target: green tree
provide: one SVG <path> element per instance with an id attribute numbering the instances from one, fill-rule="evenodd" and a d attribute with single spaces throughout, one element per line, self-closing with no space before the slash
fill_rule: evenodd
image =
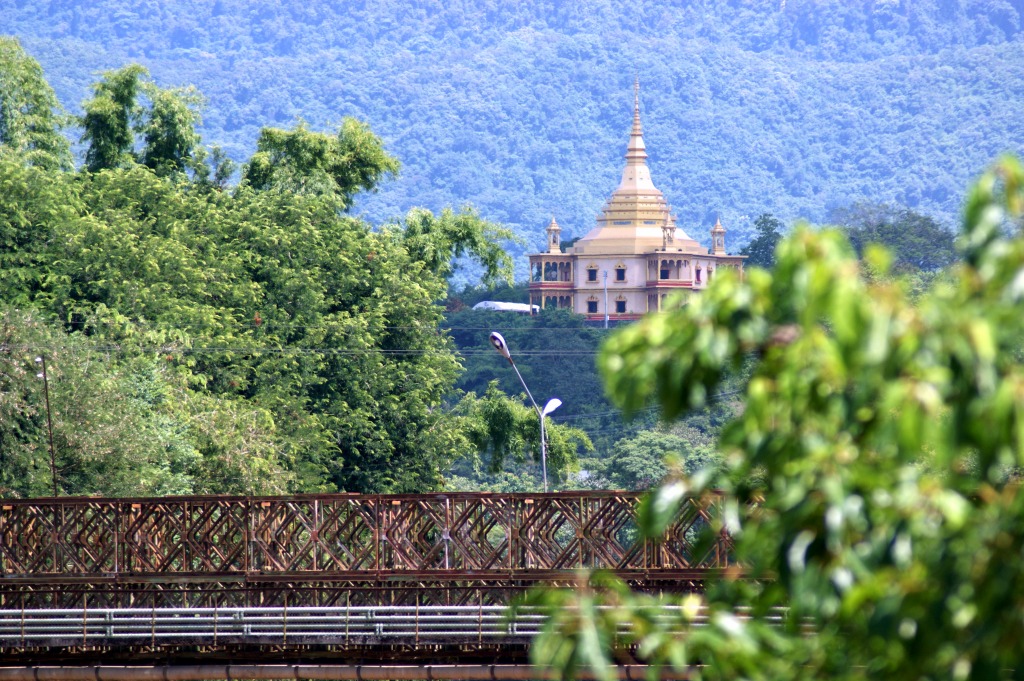
<path id="1" fill-rule="evenodd" d="M 80 120 L 83 131 L 81 140 L 88 144 L 85 159 L 87 170 L 94 172 L 104 169 L 120 167 L 134 160 L 134 131 L 140 124 L 142 109 L 137 100 L 149 71 L 136 63 L 117 70 L 105 72 L 102 79 L 93 86 L 93 97 L 82 104 L 85 112 Z"/>
<path id="2" fill-rule="evenodd" d="M 164 488 L 198 492 L 319 491 L 419 491 L 440 487 L 454 458 L 477 454 L 470 440 L 471 419 L 451 416 L 444 407 L 462 367 L 453 342 L 439 330 L 453 258 L 476 258 L 487 281 L 511 281 L 511 260 L 498 243 L 510 233 L 467 209 L 434 215 L 422 210 L 377 229 L 338 210 L 355 192 L 369 188 L 398 166 L 364 125 L 348 120 L 336 138 L 303 130 L 265 138 L 282 153 L 270 185 L 258 188 L 246 181 L 233 192 L 208 190 L 223 183 L 229 168 L 215 155 L 210 169 L 195 134 L 197 97 L 190 91 L 160 91 L 140 66 L 107 73 L 86 106 L 84 139 L 90 143 L 85 173 L 70 173 L 27 165 L 14 155 L 0 154 L 0 265 L 0 304 L 23 306 L 47 320 L 61 320 L 52 334 L 23 345 L 68 352 L 53 363 L 64 387 L 80 386 L 77 399 L 60 399 L 62 426 L 56 429 L 62 491 L 127 494 Z M 150 442 L 180 442 L 167 450 L 183 452 L 169 464 L 113 427 L 121 410 L 133 434 L 153 435 Z M 575 455 L 578 442 L 555 427 L 551 437 L 556 468 Z M 34 452 L 37 431 L 19 425 L 4 436 Z M 0 360 L 21 367 L 25 358 L 0 344 Z M 33 493 L 29 468 L 11 466 L 26 483 L 13 493 Z M 115 346 L 118 356 L 92 362 L 91 356 Z M 118 408 L 115 396 L 141 395 Z M 137 163 L 135 133 L 144 134 Z M 82 399 L 92 390 L 104 398 Z M 88 433 L 110 435 L 100 442 Z"/>
<path id="3" fill-rule="evenodd" d="M 859 203 L 846 208 L 833 211 L 829 220 L 841 227 L 858 254 L 862 257 L 867 246 L 873 244 L 884 245 L 893 257 L 893 268 L 899 272 L 932 271 L 947 267 L 957 260 L 958 256 L 955 245 L 955 234 L 930 217 L 905 208 L 900 208 L 884 204 Z"/>
<path id="4" fill-rule="evenodd" d="M 770 213 L 763 213 L 755 220 L 754 225 L 757 232 L 753 239 L 741 250 L 741 254 L 748 256 L 746 265 L 770 269 L 774 266 L 776 248 L 782 237 L 782 230 L 784 230 L 784 224 Z"/>
<path id="5" fill-rule="evenodd" d="M 0 154 L 0 176 L 4 182 L 4 190 L 0 192 L 0 301 L 20 306 L 30 304 L 40 295 L 50 268 L 53 264 L 50 250 L 53 246 L 56 227 L 76 218 L 80 204 L 77 190 L 70 174 L 34 165 L 26 165 L 21 157 L 15 154 Z"/>
<path id="6" fill-rule="evenodd" d="M 512 261 L 507 252 L 497 244 L 515 242 L 515 238 L 510 230 L 481 219 L 478 213 L 469 207 L 457 212 L 445 208 L 439 217 L 424 209 L 413 209 L 405 216 L 401 232 L 404 245 L 416 259 L 424 263 L 430 271 L 448 280 L 453 273 L 456 261 L 464 256 L 471 255 L 483 266 L 482 283 L 487 286 L 511 282 Z"/>
<path id="7" fill-rule="evenodd" d="M 631 437 L 620 439 L 613 447 L 611 455 L 605 462 L 604 473 L 614 488 L 634 490 L 646 490 L 662 481 L 670 471 L 687 475 L 692 475 L 700 471 L 717 467 L 718 459 L 713 450 L 706 448 L 695 448 L 688 439 L 674 432 L 662 430 L 644 430 Z"/>
<path id="8" fill-rule="evenodd" d="M 144 142 L 140 159 L 143 164 L 162 174 L 196 168 L 196 154 L 200 144 L 200 137 L 196 128 L 202 121 L 197 109 L 203 104 L 202 98 L 194 88 L 161 89 L 148 82 L 144 89 L 150 100 L 150 107 L 145 121 L 141 126 Z M 223 174 L 215 169 L 215 174 Z"/>
<path id="9" fill-rule="evenodd" d="M 207 156 L 201 149 L 196 150 L 196 178 L 199 184 L 222 190 L 226 189 L 229 181 L 238 168 L 237 164 L 231 159 L 221 147 L 214 145 Z"/>
<path id="10" fill-rule="evenodd" d="M 462 355 L 465 369 L 458 379 L 457 389 L 483 394 L 492 380 L 498 379 L 500 388 L 510 395 L 522 390 L 519 381 L 509 365 L 491 346 L 488 338 L 490 330 L 501 332 L 507 341 L 524 379 L 538 400 L 558 397 L 564 404 L 552 417 L 560 422 L 570 416 L 575 424 L 591 434 L 598 455 L 608 452 L 615 441 L 641 428 L 653 426 L 653 418 L 624 424 L 618 410 L 607 400 L 595 362 L 600 342 L 609 334 L 606 330 L 587 325 L 584 318 L 567 310 L 549 308 L 536 315 L 517 315 L 501 312 L 468 309 L 448 313 L 444 324 Z M 491 293 L 463 291 L 460 295 L 472 303 L 484 299 L 514 300 L 526 294 L 524 288 L 499 294 L 501 289 Z"/>
<path id="11" fill-rule="evenodd" d="M 243 168 L 242 180 L 257 191 L 275 188 L 296 192 L 337 197 L 343 206 L 349 206 L 352 198 L 358 191 L 373 191 L 385 176 L 398 174 L 399 166 L 398 160 L 386 153 L 379 138 L 371 132 L 366 124 L 351 118 L 345 118 L 337 134 L 331 135 L 310 131 L 302 121 L 292 130 L 273 128 L 262 128 L 257 144 L 257 151 Z"/>
<path id="12" fill-rule="evenodd" d="M 474 448 L 473 457 L 479 456 L 485 459 L 488 473 L 500 473 L 508 464 L 510 458 L 521 465 L 528 457 L 536 465 L 541 465 L 540 426 L 536 410 L 522 401 L 527 399 L 525 394 L 513 399 L 498 388 L 497 381 L 491 381 L 484 396 L 478 397 L 472 393 L 466 395 L 457 408 L 466 420 L 468 438 Z M 552 422 L 548 416 L 545 421 L 547 469 L 551 480 L 564 479 L 578 469 L 578 454 L 580 450 L 591 451 L 593 446 L 588 436 L 580 429 Z"/>
<path id="13" fill-rule="evenodd" d="M 469 230 L 466 244 L 442 229 L 407 240 L 401 223 L 376 231 L 364 222 L 339 215 L 333 198 L 283 192 L 196 192 L 139 164 L 97 173 L 51 175 L 8 159 L 0 159 L 1 180 L 12 190 L 0 198 L 18 220 L 0 222 L 11 249 L 3 251 L 2 299 L 31 306 L 67 323 L 69 330 L 121 347 L 125 353 L 157 353 L 185 376 L 166 413 L 189 422 L 188 441 L 203 458 L 193 479 L 195 491 L 279 489 L 304 490 L 413 491 L 438 487 L 453 458 L 472 452 L 460 421 L 450 419 L 442 406 L 461 368 L 451 341 L 438 332 L 448 285 L 437 263 L 445 249 L 469 251 L 485 241 Z M 507 257 L 491 257 L 490 277 L 509 276 Z"/>
<path id="14" fill-rule="evenodd" d="M 56 324 L 44 322 L 40 314 L 0 307 L 0 497 L 52 496 L 48 422 L 52 422 L 56 485 L 60 494 L 98 494 L 106 496 L 184 494 L 200 491 L 206 474 L 199 451 L 192 444 L 190 419 L 184 414 L 174 414 L 176 395 L 182 390 L 181 377 L 153 356 L 119 357 L 99 349 L 87 337 L 67 334 Z M 46 357 L 50 413 L 48 417 L 38 357 Z"/>
<path id="15" fill-rule="evenodd" d="M 1019 357 L 1023 323 L 1019 274 L 1024 264 L 1024 234 L 1005 230 L 1024 213 L 1024 167 L 1007 157 L 977 183 L 967 201 L 956 285 L 940 285 L 913 303 L 899 281 L 861 278 L 852 250 L 840 233 L 800 229 L 782 242 L 774 272 L 752 271 L 744 283 L 725 275 L 689 306 L 648 317 L 611 338 L 601 359 L 613 395 L 630 411 L 656 395 L 668 418 L 704 404 L 725 370 L 754 353 L 760 358 L 746 392 L 745 409 L 720 438 L 726 470 L 712 482 L 724 489 L 726 510 L 718 528 L 730 531 L 746 579 L 717 581 L 705 597 L 694 595 L 675 621 L 650 617 L 649 600 L 633 598 L 614 584 L 605 597 L 621 606 L 611 618 L 634 621 L 631 637 L 646 658 L 679 668 L 700 663 L 694 671 L 707 678 L 906 678 L 990 679 L 1012 676 L 1022 663 L 1018 644 L 1024 625 L 1013 606 L 1024 586 L 1024 498 L 1014 472 L 1024 463 L 1024 415 L 1020 407 L 1024 373 Z M 535 647 L 537 662 L 561 662 L 564 672 L 581 662 L 597 664 L 606 675 L 608 658 L 594 634 L 594 616 Z M 687 495 L 706 490 L 701 481 L 681 478 L 662 486 L 640 511 L 647 532 L 659 533 Z M 879 250 L 866 253 L 875 269 L 884 263 Z M 700 626 L 691 625 L 702 604 L 708 608 Z M 550 606 L 568 597 L 548 597 Z"/>
<path id="16" fill-rule="evenodd" d="M 44 78 L 40 64 L 25 53 L 17 39 L 0 35 L 0 147 L 10 149 L 22 155 L 28 164 L 50 169 L 70 169 L 71 157 L 69 142 L 60 132 L 65 118 L 54 92 Z"/>

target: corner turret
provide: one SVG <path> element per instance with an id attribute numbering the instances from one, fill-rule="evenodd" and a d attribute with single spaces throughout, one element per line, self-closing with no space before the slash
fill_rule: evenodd
<path id="1" fill-rule="evenodd" d="M 726 253 L 724 241 L 726 231 L 722 225 L 721 226 L 720 218 L 716 217 L 716 223 L 710 232 L 712 239 L 712 249 L 711 253 L 714 255 L 725 255 Z"/>
<path id="2" fill-rule="evenodd" d="M 561 244 L 561 239 L 560 235 L 561 231 L 560 227 L 553 216 L 546 230 L 548 243 L 548 253 L 554 254 L 558 254 L 562 253 Z"/>

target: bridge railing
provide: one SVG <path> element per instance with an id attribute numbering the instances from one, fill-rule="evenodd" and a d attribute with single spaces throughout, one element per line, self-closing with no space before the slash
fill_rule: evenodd
<path id="1" fill-rule="evenodd" d="M 56 647 L 179 644 L 216 646 L 241 643 L 294 645 L 323 644 L 363 647 L 391 643 L 410 645 L 479 644 L 526 645 L 540 632 L 548 617 L 537 609 L 521 608 L 513 614 L 505 606 L 475 605 L 461 606 L 283 607 L 216 608 L 52 609 L 0 610 L 0 649 L 35 646 Z M 672 624 L 681 623 L 683 607 L 677 604 L 664 604 L 646 616 Z M 686 621 L 693 626 L 705 625 L 708 611 L 702 607 L 695 613 L 687 613 Z M 617 622 L 619 633 L 627 633 L 633 624 L 628 621 Z M 602 610 L 610 610 L 611 606 L 598 606 Z"/>
<path id="2" fill-rule="evenodd" d="M 525 575 L 603 567 L 625 574 L 721 569 L 730 564 L 728 536 L 723 535 L 698 554 L 695 537 L 717 512 L 717 497 L 692 498 L 674 523 L 659 540 L 642 539 L 635 525 L 639 494 L 607 491 L 542 494 L 501 494 L 467 493 L 408 495 L 304 495 L 284 497 L 179 497 L 136 499 L 68 498 L 0 501 L 0 574 L 4 578 L 222 576 L 246 574 L 359 578 L 389 574 L 454 578 Z"/>

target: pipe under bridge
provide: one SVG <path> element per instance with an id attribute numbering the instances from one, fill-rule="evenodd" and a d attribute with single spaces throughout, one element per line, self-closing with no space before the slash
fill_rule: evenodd
<path id="1" fill-rule="evenodd" d="M 610 570 L 639 590 L 662 593 L 693 591 L 731 567 L 729 537 L 720 533 L 709 543 L 695 541 L 718 511 L 719 499 L 713 495 L 689 500 L 673 525 L 659 539 L 642 538 L 635 524 L 640 495 L 610 490 L 540 494 L 447 493 L 410 495 L 301 495 L 281 497 L 62 498 L 0 501 L 0 662 L 21 664 L 167 660 L 168 654 L 183 662 L 338 662 L 520 663 L 542 617 L 525 609 L 511 620 L 504 611 L 510 600 L 534 586 L 572 586 L 586 568 Z"/>

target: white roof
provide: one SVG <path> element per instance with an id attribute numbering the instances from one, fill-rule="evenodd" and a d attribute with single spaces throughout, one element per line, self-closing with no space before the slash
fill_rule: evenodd
<path id="1" fill-rule="evenodd" d="M 531 305 L 524 303 L 517 303 L 498 301 L 482 301 L 472 306 L 474 310 L 482 309 L 500 311 L 527 313 L 540 309 L 537 305 Z"/>

